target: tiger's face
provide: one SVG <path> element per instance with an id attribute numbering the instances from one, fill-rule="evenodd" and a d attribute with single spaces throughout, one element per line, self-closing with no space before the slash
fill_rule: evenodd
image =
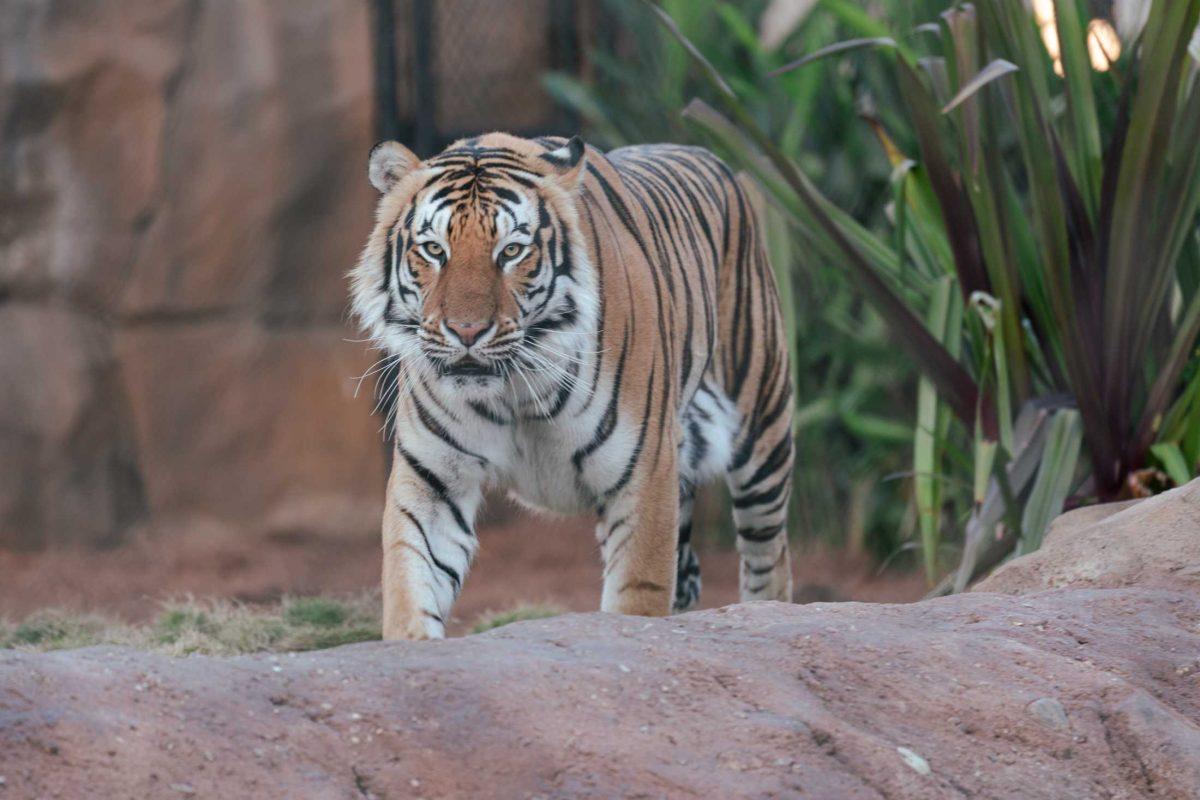
<path id="1" fill-rule="evenodd" d="M 578 277 L 572 275 L 577 247 L 574 199 L 585 161 L 583 143 L 577 138 L 551 152 L 534 142 L 500 133 L 458 143 L 423 163 L 397 142 L 383 142 L 372 151 L 368 174 L 381 195 L 376 227 L 353 275 L 355 311 L 370 333 L 397 359 L 440 378 L 478 386 L 499 382 L 541 358 L 538 341 L 541 334 L 570 324 L 579 307 Z"/>

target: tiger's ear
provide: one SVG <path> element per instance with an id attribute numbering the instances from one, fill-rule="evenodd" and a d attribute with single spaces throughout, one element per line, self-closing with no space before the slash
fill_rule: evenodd
<path id="1" fill-rule="evenodd" d="M 552 168 L 552 174 L 556 176 L 561 185 L 570 192 L 574 192 L 580 183 L 586 164 L 586 146 L 580 137 L 576 134 L 564 146 L 555 150 L 542 154 L 541 158 L 550 164 Z"/>
<path id="2" fill-rule="evenodd" d="M 368 173 L 371 184 L 381 193 L 387 193 L 407 174 L 420 164 L 420 159 L 406 147 L 395 141 L 382 141 L 375 145 L 370 152 Z"/>

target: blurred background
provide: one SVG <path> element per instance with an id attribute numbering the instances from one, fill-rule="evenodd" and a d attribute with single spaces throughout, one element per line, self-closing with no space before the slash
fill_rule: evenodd
<path id="1" fill-rule="evenodd" d="M 123 0 L 119 3 L 8 0 L 0 5 L 0 615 L 19 616 L 46 604 L 107 610 L 133 617 L 153 613 L 146 600 L 187 592 L 248 600 L 371 587 L 378 581 L 378 531 L 387 461 L 368 350 L 348 321 L 345 277 L 369 231 L 375 196 L 365 177 L 366 153 L 377 139 L 398 138 L 427 156 L 461 135 L 496 129 L 528 134 L 581 132 L 597 147 L 666 140 L 709 143 L 741 167 L 762 159 L 704 124 L 692 98 L 717 104 L 721 95 L 647 5 L 633 0 Z M 937 395 L 835 251 L 774 191 L 771 244 L 793 334 L 799 451 L 792 528 L 800 548 L 800 599 L 915 599 L 957 562 L 985 500 L 978 437 L 936 405 Z M 918 162 L 929 151 L 900 104 L 905 90 L 893 64 L 857 49 L 895 32 L 903 52 L 917 36 L 961 29 L 946 0 L 675 0 L 661 6 L 736 92 L 746 114 L 869 243 L 928 251 L 911 259 L 916 279 L 949 248 L 941 220 L 906 239 L 902 210 L 931 185 Z M 586 521 L 532 519 L 496 500 L 485 513 L 482 557 L 463 598 L 466 615 L 519 600 L 591 609 L 599 593 L 598 560 Z M 1141 451 L 1118 478 L 1142 469 L 1164 487 L 1194 474 L 1200 441 L 1196 360 L 1189 341 L 1168 398 L 1183 427 L 1177 437 L 1181 459 Z M 703 499 L 706 606 L 736 599 L 736 572 L 721 491 Z M 1127 43 L 1140 33 L 1150 3 L 1069 2 Z M 1098 139 L 1110 140 L 1128 48 L 1097 71 Z M 1066 489 L 1048 501 L 1054 508 L 1116 495 L 1090 482 L 1076 442 Z M 975 378 L 993 368 L 992 339 L 968 329 L 962 357 Z M 1169 327 L 1187 329 L 1195 286 L 1182 270 Z M 779 76 L 772 72 L 844 39 L 861 43 Z M 1010 426 L 1027 399 L 1053 394 L 1057 369 L 1035 391 L 1013 390 Z M 909 293 L 918 317 L 926 320 L 935 282 L 932 277 Z M 1047 47 L 1037 64 L 1050 78 L 1074 67 Z M 1184 222 L 1183 264 L 1195 258 L 1195 214 Z M 1020 137 L 1003 131 L 993 150 L 1015 161 Z M 969 78 L 942 73 L 946 100 Z M 1027 175 L 1012 182 L 1017 203 L 1030 191 Z M 1035 16 L 1041 3 L 999 2 Z"/>
<path id="2" fill-rule="evenodd" d="M 119 544 L 144 524 L 173 537 L 228 526 L 247 536 L 316 532 L 355 535 L 376 527 L 383 470 L 378 420 L 371 417 L 373 383 L 353 397 L 367 354 L 346 322 L 346 275 L 370 228 L 375 196 L 364 176 L 365 155 L 381 132 L 421 144 L 426 154 L 460 134 L 493 128 L 527 131 L 563 130 L 563 115 L 538 82 L 551 69 L 574 69 L 558 51 L 578 53 L 574 4 L 516 1 L 494 16 L 485 0 L 393 3 L 386 17 L 370 2 L 59 2 L 16 0 L 0 10 L 0 360 L 0 545 L 18 549 Z M 393 102 L 377 105 L 373 50 L 386 29 L 391 37 Z"/>

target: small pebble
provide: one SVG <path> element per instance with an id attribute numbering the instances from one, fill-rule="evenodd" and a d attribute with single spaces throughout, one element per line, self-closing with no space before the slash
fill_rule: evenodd
<path id="1" fill-rule="evenodd" d="M 931 769 L 928 761 L 910 749 L 903 747 L 896 747 L 897 751 L 907 765 L 920 775 L 927 776 L 931 774 Z"/>
<path id="2" fill-rule="evenodd" d="M 1061 730 L 1069 729 L 1069 721 L 1065 709 L 1059 701 L 1053 698 L 1044 697 L 1031 702 L 1027 707 L 1028 711 L 1041 722 L 1049 727 Z"/>

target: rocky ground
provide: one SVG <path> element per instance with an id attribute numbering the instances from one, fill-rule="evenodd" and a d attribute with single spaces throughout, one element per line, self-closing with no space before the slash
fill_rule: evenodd
<path id="1" fill-rule="evenodd" d="M 9 797 L 711 797 L 916 798 L 965 797 L 1048 798 L 1200 797 L 1200 598 L 1182 591 L 1056 590 L 1018 598 L 979 594 L 903 606 L 844 604 L 742 606 L 653 621 L 590 614 L 516 624 L 493 633 L 430 644 L 366 644 L 291 656 L 181 659 L 116 648 L 0 656 L 0 759 Z"/>
<path id="2" fill-rule="evenodd" d="M 976 586 L 976 590 L 1016 593 L 1043 588 L 1074 586 L 1178 586 L 1200 589 L 1200 479 L 1180 488 L 1145 500 L 1081 508 L 1063 515 L 1054 521 L 1040 550 L 1003 566 Z"/>
<path id="3" fill-rule="evenodd" d="M 841 603 L 745 605 L 652 621 L 585 613 L 515 624 L 491 633 L 434 643 L 370 643 L 299 655 L 173 658 L 126 649 L 99 648 L 43 654 L 0 652 L 0 797 L 430 797 L 1193 798 L 1200 796 L 1200 598 L 1184 553 L 1155 551 L 1156 524 L 1200 539 L 1200 493 L 1193 486 L 1051 537 L 1064 540 L 1089 536 L 1106 524 L 1109 554 L 1141 552 L 1133 584 L 1118 577 L 1123 558 L 1050 569 L 1047 555 L 1035 556 L 1038 576 L 1054 573 L 1056 588 L 1009 578 L 1000 592 L 979 592 L 909 605 Z"/>

